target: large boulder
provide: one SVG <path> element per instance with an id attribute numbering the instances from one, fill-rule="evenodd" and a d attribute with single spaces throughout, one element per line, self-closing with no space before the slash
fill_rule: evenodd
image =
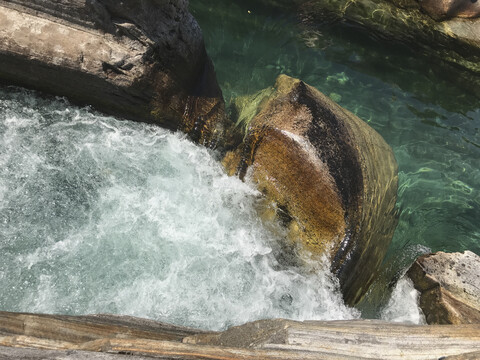
<path id="1" fill-rule="evenodd" d="M 407 274 L 412 280 L 416 289 L 420 292 L 420 306 L 426 317 L 427 323 L 432 324 L 461 324 L 480 323 L 480 275 L 478 271 L 480 267 L 480 257 L 468 250 L 463 253 L 448 253 L 440 252 L 419 257 L 410 268 Z"/>
<path id="2" fill-rule="evenodd" d="M 345 300 L 348 304 L 355 304 L 361 299 L 372 282 L 383 259 L 396 225 L 395 207 L 397 188 L 397 165 L 392 151 L 379 134 L 356 116 L 342 108 L 317 90 L 299 80 L 281 74 L 272 89 L 267 89 L 247 100 L 238 109 L 239 125 L 245 129 L 244 143 L 235 151 L 227 154 L 223 162 L 231 173 L 238 173 L 242 179 L 248 171 L 252 180 L 274 205 L 277 216 L 288 228 L 290 241 L 299 241 L 303 247 L 316 255 L 327 254 L 332 262 L 332 270 L 339 277 Z"/>
<path id="3" fill-rule="evenodd" d="M 200 28 L 189 12 L 187 0 L 145 0 L 141 1 L 131 0 L 118 1 L 108 0 L 0 0 L 0 80 L 9 84 L 16 84 L 67 97 L 78 103 L 89 104 L 104 112 L 136 120 L 157 123 L 164 127 L 183 130 L 202 143 L 214 141 L 225 126 L 224 105 L 220 89 L 216 81 L 212 64 L 206 53 Z"/>

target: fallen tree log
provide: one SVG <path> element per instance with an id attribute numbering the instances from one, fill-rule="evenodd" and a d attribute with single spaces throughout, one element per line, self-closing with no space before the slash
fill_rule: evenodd
<path id="1" fill-rule="evenodd" d="M 284 360 L 307 359 L 433 359 L 471 359 L 480 352 L 480 325 L 425 326 L 391 323 L 375 320 L 328 321 L 308 321 L 302 322 L 280 319 L 262 320 L 231 328 L 223 332 L 208 332 L 125 316 L 103 315 L 79 316 L 46 315 L 0 312 L 0 359 L 56 359 L 137 359 L 139 355 L 163 359 L 216 359 L 220 360 L 249 359 Z M 106 357 L 99 357 L 100 352 Z"/>

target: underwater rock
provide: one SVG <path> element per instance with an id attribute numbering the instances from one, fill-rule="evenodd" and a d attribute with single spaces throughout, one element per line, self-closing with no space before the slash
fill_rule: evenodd
<path id="1" fill-rule="evenodd" d="M 408 9 L 409 8 L 413 8 L 417 9 L 420 7 L 419 0 L 385 0 L 392 3 L 399 7 Z"/>
<path id="2" fill-rule="evenodd" d="M 199 143 L 208 144 L 216 140 L 217 134 L 222 133 L 225 124 L 224 107 L 221 91 L 217 83 L 212 63 L 206 53 L 200 28 L 188 10 L 188 0 L 167 1 L 153 0 L 138 1 L 88 0 L 51 1 L 43 0 L 0 0 L 0 80 L 8 84 L 14 84 L 68 97 L 74 102 L 91 105 L 104 112 L 134 120 L 156 123 L 164 127 L 183 130 Z"/>
<path id="3" fill-rule="evenodd" d="M 444 20 L 448 18 L 460 17 L 465 18 L 474 18 L 480 16 L 480 3 L 476 0 L 419 0 L 419 3 L 422 9 L 430 16 L 434 19 L 438 21 Z"/>
<path id="4" fill-rule="evenodd" d="M 464 18 L 474 18 L 480 16 L 480 3 L 476 0 L 386 0 L 399 8 L 421 10 L 435 20 L 440 21 L 451 18 L 459 17 Z"/>
<path id="5" fill-rule="evenodd" d="M 133 359 L 158 358 L 162 359 L 259 360 L 377 359 L 437 359 L 452 355 L 454 359 L 470 359 L 473 352 L 480 351 L 480 325 L 424 326 L 390 323 L 376 320 L 308 321 L 303 322 L 278 319 L 255 321 L 220 332 L 206 332 L 133 317 L 109 315 L 72 316 L 56 315 L 42 315 L 0 312 L 0 359 L 84 359 Z"/>
<path id="6" fill-rule="evenodd" d="M 319 1 L 295 0 L 296 10 L 289 10 L 298 12 L 303 28 L 315 30 L 318 23 L 346 22 L 365 29 L 367 34 L 372 33 L 375 37 L 411 46 L 420 54 L 424 54 L 441 69 L 442 75 L 454 84 L 480 97 L 480 18 L 465 18 L 478 16 L 480 9 L 480 1 L 462 0 L 357 0 L 339 0 Z M 433 11 L 427 13 L 430 4 L 445 4 L 446 13 L 451 17 L 437 21 Z M 279 0 L 261 0 L 266 3 L 276 7 Z M 292 5 L 291 1 L 284 0 L 284 3 Z"/>
<path id="7" fill-rule="evenodd" d="M 478 272 L 480 268 L 480 257 L 468 250 L 463 253 L 448 253 L 440 252 L 419 257 L 408 271 L 408 275 L 412 280 L 416 289 L 420 292 L 420 306 L 429 324 L 461 324 L 480 323 L 480 276 Z"/>
<path id="8" fill-rule="evenodd" d="M 245 130 L 244 142 L 237 150 L 226 155 L 224 163 L 230 174 L 237 173 L 242 178 L 248 173 L 258 188 L 275 207 L 276 215 L 288 228 L 290 241 L 297 242 L 315 255 L 327 254 L 332 261 L 332 269 L 339 279 L 346 303 L 352 305 L 360 300 L 372 282 L 383 259 L 397 222 L 395 208 L 397 189 L 397 166 L 392 150 L 378 133 L 357 117 L 344 109 L 314 88 L 299 80 L 281 74 L 272 89 L 267 89 L 244 101 L 238 111 L 239 127 Z"/>

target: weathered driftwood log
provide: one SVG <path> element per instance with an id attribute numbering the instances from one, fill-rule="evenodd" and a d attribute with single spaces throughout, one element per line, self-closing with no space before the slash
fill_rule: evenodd
<path id="1" fill-rule="evenodd" d="M 67 97 L 76 102 L 91 105 L 104 112 L 136 120 L 157 123 L 164 127 L 183 130 L 200 143 L 208 143 L 215 140 L 225 127 L 224 104 L 211 62 L 206 53 L 200 28 L 188 10 L 188 0 L 147 0 L 139 2 L 135 0 L 116 1 L 111 0 L 0 0 L 0 80 L 12 84 L 16 84 Z"/>
<path id="2" fill-rule="evenodd" d="M 238 150 L 227 154 L 224 162 L 233 174 L 236 170 L 242 178 L 249 168 L 253 180 L 266 197 L 276 204 L 278 215 L 290 230 L 290 238 L 300 243 L 314 254 L 329 254 L 332 261 L 332 269 L 340 281 L 345 301 L 349 304 L 355 304 L 361 299 L 372 282 L 383 259 L 396 225 L 395 207 L 397 187 L 397 165 L 392 151 L 379 134 L 357 117 L 339 106 L 317 90 L 301 81 L 281 74 L 273 89 L 268 89 L 247 100 L 245 106 L 239 110 L 239 120 L 247 128 L 244 142 Z"/>
<path id="3" fill-rule="evenodd" d="M 463 253 L 448 253 L 440 252 L 422 256 L 416 260 L 409 270 L 407 274 L 412 280 L 416 289 L 420 292 L 420 306 L 429 324 L 457 324 L 480 323 L 480 257 L 468 250 Z"/>
<path id="4" fill-rule="evenodd" d="M 72 316 L 62 315 L 52 315 L 0 312 L 0 335 L 18 335 L 62 341 L 68 343 L 83 343 L 104 338 L 116 337 L 129 338 L 138 338 L 171 341 L 180 341 L 186 336 L 198 334 L 200 330 L 177 326 L 150 320 L 127 316 L 105 315 Z"/>
<path id="5" fill-rule="evenodd" d="M 253 359 L 259 360 L 360 359 L 438 359 L 442 357 L 455 356 L 451 359 L 470 359 L 474 352 L 480 352 L 480 325 L 424 326 L 393 324 L 380 321 L 363 320 L 326 322 L 322 321 L 299 322 L 279 319 L 256 321 L 221 332 L 207 333 L 137 318 L 107 315 L 74 317 L 70 316 L 21 314 L 0 312 L 0 359 L 136 359 L 142 355 L 163 359 L 216 359 L 220 360 Z"/>

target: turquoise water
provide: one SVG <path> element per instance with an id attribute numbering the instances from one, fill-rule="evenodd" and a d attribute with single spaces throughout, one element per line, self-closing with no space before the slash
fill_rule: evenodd
<path id="1" fill-rule="evenodd" d="M 79 314 L 105 312 L 135 315 L 185 325 L 217 330 L 258 318 L 283 317 L 298 319 L 342 319 L 371 316 L 398 321 L 423 322 L 416 306 L 416 293 L 404 278 L 393 287 L 392 296 L 379 301 L 375 294 L 369 295 L 374 308 L 350 309 L 343 305 L 336 281 L 328 271 L 328 264 L 313 264 L 305 269 L 277 262 L 276 238 L 283 231 L 272 224 L 267 228 L 259 222 L 255 210 L 260 196 L 251 186 L 225 175 L 215 153 L 193 144 L 184 136 L 147 125 L 102 116 L 88 108 L 78 108 L 59 98 L 44 98 L 33 92 L 8 87 L 0 89 L 0 302 L 0 310 Z M 399 199 L 400 221 L 384 267 L 383 283 L 377 286 L 383 295 L 385 283 L 396 280 L 418 254 L 436 250 L 457 251 L 468 249 L 480 254 L 480 112 L 478 100 L 443 79 L 442 69 L 431 68 L 428 59 L 405 47 L 389 45 L 354 28 L 329 24 L 300 23 L 295 16 L 286 15 L 253 2 L 191 1 L 191 8 L 200 23 L 227 103 L 237 96 L 249 94 L 272 85 L 279 73 L 295 76 L 320 89 L 379 131 L 393 148 L 399 164 Z"/>
<path id="2" fill-rule="evenodd" d="M 11 87 L 0 90 L 0 310 L 27 312 L 71 314 L 110 313 L 139 316 L 177 324 L 215 330 L 263 318 L 326 319 L 347 319 L 360 317 L 359 311 L 344 306 L 336 281 L 328 271 L 328 263 L 314 263 L 304 268 L 278 263 L 275 254 L 279 252 L 277 239 L 284 231 L 274 223 L 264 228 L 255 210 L 262 197 L 254 188 L 234 177 L 227 177 L 214 152 L 194 144 L 183 135 L 145 124 L 119 120 L 98 114 L 87 108 L 76 108 L 63 99 L 43 98 L 33 92 Z"/>
<path id="3" fill-rule="evenodd" d="M 400 221 L 389 251 L 389 260 L 395 262 L 394 269 L 403 269 L 420 253 L 427 251 L 460 251 L 468 249 L 480 255 L 480 101 L 464 90 L 450 83 L 448 79 L 452 75 L 432 65 L 429 57 L 416 50 L 382 41 L 357 28 L 338 24 L 316 24 L 312 21 L 299 20 L 294 13 L 286 14 L 253 1 L 209 1 L 191 0 L 191 9 L 203 29 L 207 49 L 214 62 L 219 82 L 223 90 L 227 103 L 236 96 L 249 94 L 272 85 L 279 74 L 287 74 L 301 79 L 320 90 L 367 122 L 381 134 L 392 147 L 399 164 L 399 197 Z"/>

